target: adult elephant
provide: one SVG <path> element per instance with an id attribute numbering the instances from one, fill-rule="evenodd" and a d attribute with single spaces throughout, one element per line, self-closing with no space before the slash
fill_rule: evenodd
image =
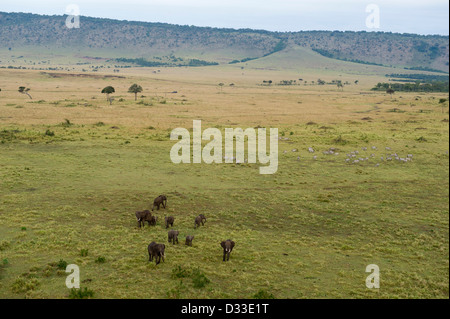
<path id="1" fill-rule="evenodd" d="M 156 265 L 158 265 L 162 259 L 163 263 L 164 262 L 165 252 L 165 245 L 163 244 L 158 244 L 155 242 L 153 242 L 149 244 L 148 249 L 149 257 L 149 261 L 153 261 L 153 258 L 155 258 Z"/>
<path id="2" fill-rule="evenodd" d="M 228 261 L 230 257 L 230 253 L 231 253 L 235 245 L 235 242 L 229 239 L 225 241 L 220 242 L 223 249 L 223 261 Z"/>
<path id="3" fill-rule="evenodd" d="M 138 222 L 139 228 L 143 227 L 145 224 L 145 222 L 148 222 L 149 226 L 151 224 L 152 218 L 153 217 L 150 211 L 146 210 L 142 211 L 137 211 L 135 214 Z"/>

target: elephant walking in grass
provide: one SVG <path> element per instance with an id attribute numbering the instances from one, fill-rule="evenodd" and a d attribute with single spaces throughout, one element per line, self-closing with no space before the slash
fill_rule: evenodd
<path id="1" fill-rule="evenodd" d="M 163 263 L 164 262 L 165 254 L 165 245 L 163 244 L 158 244 L 155 242 L 151 242 L 148 247 L 149 259 L 150 262 L 154 260 L 152 259 L 155 258 L 156 265 L 158 265 L 162 259 Z"/>
<path id="2" fill-rule="evenodd" d="M 223 249 L 223 261 L 228 261 L 230 257 L 230 253 L 231 253 L 235 245 L 235 242 L 229 239 L 225 241 L 220 242 Z"/>
<path id="3" fill-rule="evenodd" d="M 160 195 L 154 199 L 152 210 L 153 211 L 156 206 L 158 211 L 159 210 L 161 205 L 162 205 L 164 209 L 166 208 L 167 204 L 167 197 L 164 195 Z"/>

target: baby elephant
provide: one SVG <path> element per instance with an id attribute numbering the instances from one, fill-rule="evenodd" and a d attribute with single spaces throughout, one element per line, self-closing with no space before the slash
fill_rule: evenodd
<path id="1" fill-rule="evenodd" d="M 135 213 L 138 223 L 140 229 L 141 227 L 141 223 L 144 227 L 146 220 L 150 226 L 151 218 L 153 217 L 150 211 L 146 210 L 143 211 L 138 211 Z"/>
<path id="2" fill-rule="evenodd" d="M 153 211 L 156 205 L 158 211 L 160 209 L 160 205 L 162 205 L 164 209 L 165 207 L 166 209 L 167 201 L 167 197 L 164 195 L 160 195 L 154 199 L 152 210 Z"/>
<path id="3" fill-rule="evenodd" d="M 169 228 L 169 224 L 172 228 L 173 227 L 174 219 L 174 217 L 170 216 L 169 217 L 165 217 L 165 221 L 166 229 Z"/>
<path id="4" fill-rule="evenodd" d="M 206 221 L 206 217 L 202 214 L 201 214 L 195 218 L 195 220 L 194 229 L 200 226 L 200 223 L 203 227 Z"/>
<path id="5" fill-rule="evenodd" d="M 149 244 L 148 249 L 149 257 L 149 261 L 153 261 L 154 256 L 155 258 L 156 265 L 158 265 L 160 262 L 162 257 L 162 259 L 164 263 L 165 251 L 165 245 L 163 244 L 158 244 L 155 242 L 153 242 Z"/>
<path id="6" fill-rule="evenodd" d="M 190 235 L 186 236 L 186 238 L 185 245 L 192 246 L 192 241 L 194 238 L 194 236 L 191 236 Z"/>
<path id="7" fill-rule="evenodd" d="M 171 230 L 168 233 L 168 240 L 169 244 L 171 241 L 174 245 L 175 244 L 175 240 L 178 245 L 178 239 L 179 231 Z"/>
<path id="8" fill-rule="evenodd" d="M 155 216 L 151 216 L 149 221 L 148 222 L 149 225 L 154 226 L 155 226 L 157 221 L 157 217 Z"/>
<path id="9" fill-rule="evenodd" d="M 232 251 L 235 245 L 235 242 L 229 239 L 225 241 L 220 242 L 223 249 L 223 261 L 229 260 L 230 254 Z M 227 256 L 227 260 L 226 258 Z"/>

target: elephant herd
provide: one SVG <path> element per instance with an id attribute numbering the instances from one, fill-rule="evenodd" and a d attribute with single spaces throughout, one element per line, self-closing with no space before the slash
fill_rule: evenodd
<path id="1" fill-rule="evenodd" d="M 162 261 L 164 262 L 166 244 L 159 244 L 155 242 L 151 242 L 148 246 L 149 261 L 155 260 L 156 266 Z M 157 221 L 157 217 L 153 215 L 148 209 L 143 211 L 138 211 L 135 213 L 139 227 L 139 228 L 144 227 L 145 223 L 147 222 L 149 226 L 155 226 Z M 223 261 L 228 261 L 231 253 L 235 245 L 234 241 L 229 239 L 220 243 L 223 250 Z M 167 203 L 167 197 L 164 195 L 160 195 L 154 199 L 152 210 L 153 211 L 155 207 L 159 210 L 161 205 L 165 210 Z M 173 230 L 168 230 L 168 242 L 174 244 L 178 242 L 179 231 Z M 201 214 L 195 218 L 194 225 L 194 229 L 204 225 L 206 221 L 206 217 L 202 214 Z M 173 226 L 175 219 L 172 215 L 165 218 L 164 222 L 166 229 Z M 185 241 L 185 245 L 192 246 L 192 242 L 194 238 L 194 235 L 187 235 Z"/>

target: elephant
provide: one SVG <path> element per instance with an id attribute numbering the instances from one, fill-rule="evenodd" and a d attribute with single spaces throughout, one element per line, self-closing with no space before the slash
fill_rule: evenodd
<path id="1" fill-rule="evenodd" d="M 160 209 L 160 205 L 162 205 L 164 209 L 165 207 L 166 209 L 167 201 L 167 197 L 164 195 L 160 195 L 154 199 L 152 210 L 153 211 L 156 205 L 158 211 Z"/>
<path id="2" fill-rule="evenodd" d="M 155 216 L 151 216 L 149 223 L 148 221 L 149 225 L 154 226 L 155 226 L 157 221 L 157 217 Z"/>
<path id="3" fill-rule="evenodd" d="M 149 261 L 153 261 L 154 256 L 155 258 L 156 265 L 160 264 L 161 258 L 164 263 L 165 253 L 165 245 L 163 244 L 158 244 L 155 242 L 153 242 L 149 244 L 148 249 L 149 257 Z"/>
<path id="4" fill-rule="evenodd" d="M 195 220 L 194 229 L 200 226 L 201 223 L 202 227 L 206 221 L 206 217 L 202 214 L 201 214 L 195 218 Z"/>
<path id="5" fill-rule="evenodd" d="M 169 228 L 169 224 L 172 228 L 173 227 L 174 219 L 174 217 L 170 216 L 169 217 L 165 217 L 165 221 L 166 229 Z"/>
<path id="6" fill-rule="evenodd" d="M 191 236 L 190 235 L 186 236 L 186 238 L 185 245 L 192 246 L 192 240 L 193 240 L 195 236 Z"/>
<path id="7" fill-rule="evenodd" d="M 235 245 L 235 242 L 229 239 L 225 241 L 220 242 L 223 249 L 223 261 L 228 261 L 231 253 Z"/>
<path id="8" fill-rule="evenodd" d="M 171 230 L 168 233 L 168 240 L 169 244 L 171 241 L 174 245 L 175 244 L 175 240 L 178 245 L 178 239 L 179 231 Z"/>
<path id="9" fill-rule="evenodd" d="M 151 220 L 153 216 L 152 215 L 150 211 L 146 210 L 142 211 L 137 211 L 135 214 L 138 222 L 139 228 L 141 228 L 141 223 L 143 228 L 143 225 L 144 227 L 146 220 L 150 226 L 151 223 Z"/>

